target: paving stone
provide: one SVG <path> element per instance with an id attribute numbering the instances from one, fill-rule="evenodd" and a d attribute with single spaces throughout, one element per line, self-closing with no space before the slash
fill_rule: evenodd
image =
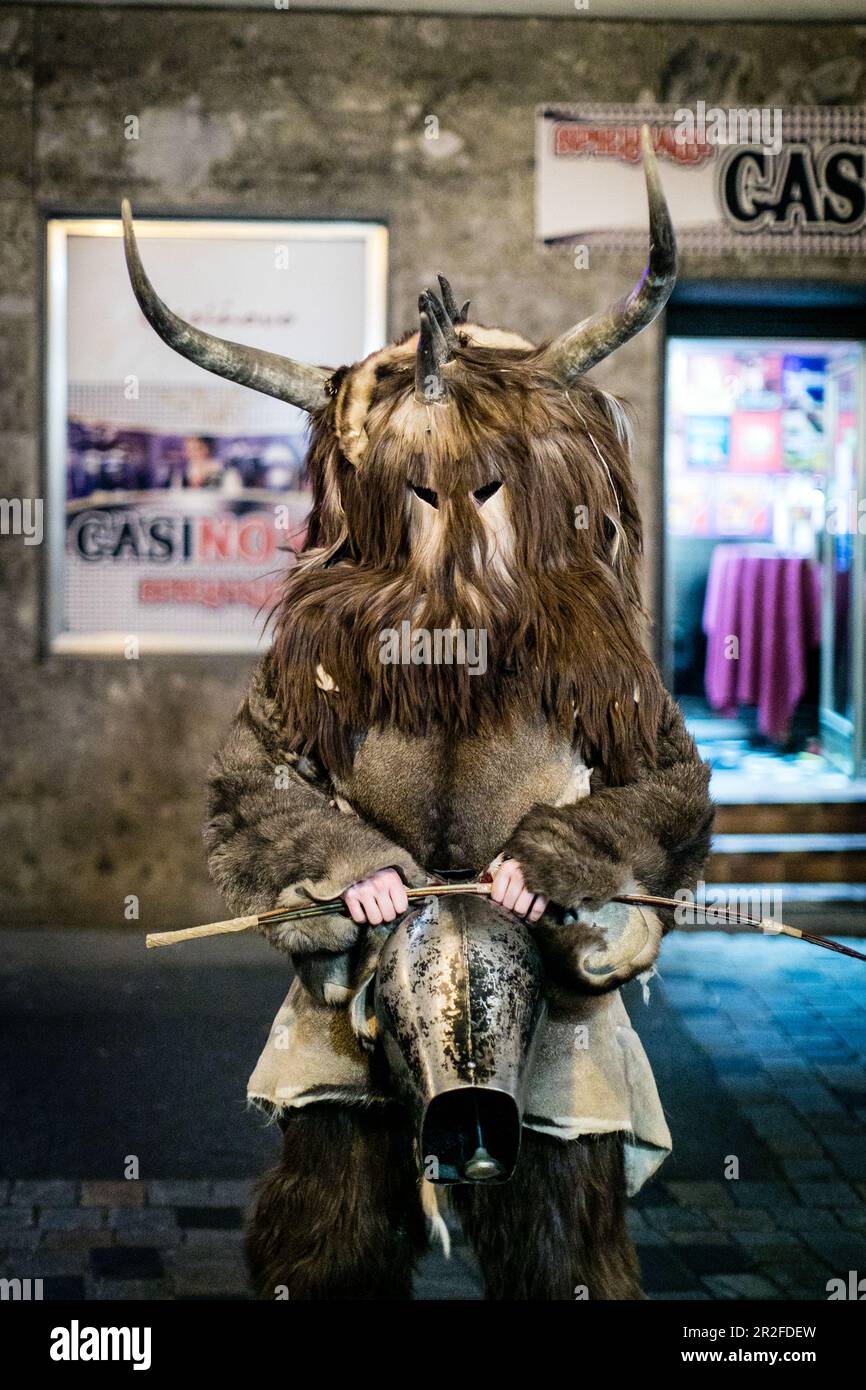
<path id="1" fill-rule="evenodd" d="M 219 1207 L 179 1206 L 176 1210 L 178 1224 L 183 1228 L 191 1228 L 238 1231 L 243 1227 L 243 1214 L 238 1208 Z"/>
<path id="2" fill-rule="evenodd" d="M 670 1242 L 676 1247 L 684 1247 L 702 1245 L 707 1245 L 716 1247 L 730 1244 L 730 1237 L 725 1233 L 717 1229 L 709 1229 L 701 1231 L 686 1231 L 670 1232 L 669 1237 Z"/>
<path id="3" fill-rule="evenodd" d="M 634 1200 L 635 1207 L 643 1211 L 650 1207 L 668 1205 L 670 1204 L 670 1197 L 664 1183 L 660 1181 L 649 1181 L 642 1189 Z"/>
<path id="4" fill-rule="evenodd" d="M 45 1250 L 41 1246 L 38 1250 L 29 1251 L 19 1256 L 15 1272 L 29 1279 L 48 1279 L 55 1276 L 85 1275 L 90 1257 L 88 1250 Z"/>
<path id="5" fill-rule="evenodd" d="M 840 1229 L 838 1232 L 812 1232 L 804 1234 L 804 1241 L 813 1252 L 840 1276 L 848 1270 L 866 1266 L 866 1249 L 863 1238 Z"/>
<path id="6" fill-rule="evenodd" d="M 109 1210 L 107 1218 L 109 1226 L 117 1232 L 118 1241 L 123 1244 L 171 1244 L 180 1240 L 181 1236 L 174 1210 L 166 1207 L 137 1209 L 125 1208 Z"/>
<path id="7" fill-rule="evenodd" d="M 830 1085 L 834 1092 L 841 1092 L 861 1100 L 866 1094 L 866 1077 L 858 1064 L 842 1065 L 825 1063 L 818 1067 L 819 1073 Z"/>
<path id="8" fill-rule="evenodd" d="M 148 1200 L 151 1206 L 179 1206 L 202 1207 L 210 1205 L 211 1195 L 211 1183 L 205 1180 L 153 1180 L 148 1185 Z"/>
<path id="9" fill-rule="evenodd" d="M 648 1224 L 640 1211 L 629 1205 L 626 1212 L 626 1221 L 628 1232 L 632 1240 L 645 1239 L 649 1236 L 657 1234 Z"/>
<path id="10" fill-rule="evenodd" d="M 36 1248 L 39 1242 L 39 1232 L 35 1226 L 17 1228 L 11 1227 L 0 1232 L 0 1251 L 9 1251 L 32 1250 Z"/>
<path id="11" fill-rule="evenodd" d="M 796 1231 L 839 1229 L 839 1224 L 835 1211 L 828 1207 L 820 1207 L 806 1208 L 792 1204 L 790 1210 L 781 1209 L 774 1214 L 779 1227 L 792 1229 Z"/>
<path id="12" fill-rule="evenodd" d="M 692 1289 L 693 1290 L 666 1292 L 654 1292 L 649 1295 L 650 1301 L 674 1301 L 678 1302 L 687 1301 L 709 1301 L 710 1297 L 706 1292 Z"/>
<path id="13" fill-rule="evenodd" d="M 822 1150 L 818 1142 L 811 1136 L 798 1137 L 793 1135 L 768 1135 L 763 1137 L 768 1148 L 782 1160 L 793 1159 L 800 1157 L 804 1159 L 820 1159 L 822 1155 Z"/>
<path id="14" fill-rule="evenodd" d="M 210 1203 L 216 1206 L 234 1207 L 245 1209 L 251 1202 L 255 1185 L 254 1180 L 223 1180 L 212 1182 L 210 1189 Z"/>
<path id="15" fill-rule="evenodd" d="M 17 1252 L 14 1273 L 18 1277 L 31 1279 L 84 1274 L 88 1261 L 88 1253 L 83 1251 L 49 1251 L 43 1248 L 39 1248 L 31 1252 Z"/>
<path id="16" fill-rule="evenodd" d="M 866 1177 L 866 1134 L 850 1135 L 831 1134 L 822 1135 L 822 1142 L 835 1161 L 853 1178 L 860 1179 Z"/>
<path id="17" fill-rule="evenodd" d="M 82 1183 L 81 1198 L 81 1205 L 85 1207 L 107 1207 L 116 1208 L 127 1207 L 136 1208 L 145 1206 L 146 1188 L 143 1182 L 129 1180 L 121 1181 L 87 1181 Z"/>
<path id="18" fill-rule="evenodd" d="M 673 1254 L 670 1250 L 650 1245 L 640 1245 L 638 1251 L 644 1287 L 648 1294 L 658 1290 L 687 1290 L 693 1287 L 696 1281 L 683 1261 Z"/>
<path id="19" fill-rule="evenodd" d="M 703 1282 L 713 1297 L 724 1300 L 779 1300 L 783 1295 L 781 1290 L 766 1277 L 752 1273 L 724 1273 L 704 1276 Z"/>
<path id="20" fill-rule="evenodd" d="M 786 1178 L 794 1184 L 801 1182 L 827 1180 L 831 1179 L 836 1175 L 833 1163 L 828 1158 L 809 1158 L 799 1159 L 795 1158 L 783 1161 L 782 1165 Z"/>
<path id="21" fill-rule="evenodd" d="M 10 1230 L 22 1230 L 33 1226 L 35 1222 L 32 1207 L 0 1208 L 0 1245 L 2 1245 L 6 1232 Z"/>
<path id="22" fill-rule="evenodd" d="M 825 1283 L 817 1282 L 794 1282 L 784 1285 L 785 1298 L 789 1301 L 812 1301 L 827 1298 Z"/>
<path id="23" fill-rule="evenodd" d="M 173 1288 L 169 1279 L 92 1279 L 88 1281 L 88 1293 L 93 1300 L 102 1302 L 109 1301 L 165 1301 L 173 1299 Z"/>
<path id="24" fill-rule="evenodd" d="M 107 1229 L 74 1229 L 62 1230 L 48 1230 L 42 1235 L 41 1246 L 49 1250 L 99 1250 L 113 1246 L 115 1242 L 115 1233 Z"/>
<path id="25" fill-rule="evenodd" d="M 663 1232 L 698 1230 L 705 1229 L 710 1223 L 702 1211 L 678 1206 L 658 1206 L 647 1209 L 645 1214 L 648 1222 L 653 1228 Z"/>
<path id="26" fill-rule="evenodd" d="M 666 1184 L 667 1188 L 678 1202 L 684 1206 L 713 1207 L 733 1205 L 726 1185 L 718 1182 L 702 1181 L 671 1181 Z"/>
<path id="27" fill-rule="evenodd" d="M 670 1241 L 670 1234 L 650 1228 L 647 1229 L 634 1238 L 635 1244 L 662 1247 L 666 1247 Z"/>
<path id="28" fill-rule="evenodd" d="M 184 1249 L 193 1248 L 206 1248 L 216 1252 L 223 1251 L 240 1251 L 243 1247 L 243 1235 L 239 1230 L 223 1229 L 196 1228 L 179 1231 L 180 1243 Z"/>
<path id="29" fill-rule="evenodd" d="M 780 1209 L 785 1210 L 796 1204 L 797 1198 L 784 1184 L 761 1181 L 752 1181 L 745 1179 L 740 1179 L 730 1183 L 730 1188 L 733 1199 L 739 1206 L 769 1210 L 774 1212 Z"/>
<path id="30" fill-rule="evenodd" d="M 804 1112 L 804 1118 L 823 1143 L 830 1136 L 863 1136 L 863 1129 L 849 1113 L 840 1107 L 838 1111 L 830 1113 L 826 1112 Z"/>
<path id="31" fill-rule="evenodd" d="M 796 1190 L 804 1206 L 812 1208 L 817 1206 L 834 1207 L 857 1206 L 857 1197 L 853 1188 L 846 1183 L 838 1182 L 810 1182 L 796 1184 Z"/>
<path id="32" fill-rule="evenodd" d="M 690 1245 L 677 1244 L 677 1255 L 696 1276 L 721 1275 L 745 1273 L 751 1269 L 753 1262 L 746 1251 L 732 1242 L 725 1243 L 701 1243 Z"/>
<path id="33" fill-rule="evenodd" d="M 827 1296 L 827 1282 L 833 1275 L 813 1257 L 808 1265 L 795 1264 L 789 1267 L 778 1261 L 756 1266 L 753 1272 L 767 1279 L 781 1290 L 786 1299 L 826 1300 Z"/>
<path id="34" fill-rule="evenodd" d="M 50 1180 L 21 1180 L 14 1182 L 9 1200 L 12 1205 L 17 1206 L 43 1207 L 54 1206 L 68 1207 L 75 1204 L 77 1197 L 77 1183 L 65 1180 L 52 1179 Z"/>
<path id="35" fill-rule="evenodd" d="M 777 1105 L 767 1106 L 743 1105 L 741 1110 L 757 1133 L 765 1139 L 787 1139 L 797 1142 L 811 1141 L 812 1135 L 802 1121 L 791 1108 Z"/>
<path id="36" fill-rule="evenodd" d="M 755 1032 L 739 1030 L 737 1037 L 739 1044 L 760 1059 L 761 1065 L 767 1067 L 769 1062 L 776 1059 L 782 1064 L 790 1064 L 792 1055 L 790 1045 L 781 1043 L 777 1032 L 771 1028 L 760 1032 Z"/>
<path id="37" fill-rule="evenodd" d="M 105 1224 L 102 1212 L 92 1207 L 46 1207 L 39 1215 L 39 1229 L 43 1231 L 97 1231 Z"/>
<path id="38" fill-rule="evenodd" d="M 732 1095 L 738 1105 L 746 1105 L 757 1106 L 772 1102 L 775 1096 L 774 1088 L 770 1084 L 756 1080 L 754 1076 L 731 1075 L 726 1073 L 720 1076 L 720 1083 L 724 1089 Z"/>
<path id="39" fill-rule="evenodd" d="M 72 1302 L 83 1301 L 86 1297 L 84 1276 L 59 1275 L 46 1277 L 43 1281 L 43 1301 Z"/>
<path id="40" fill-rule="evenodd" d="M 733 1232 L 742 1231 L 770 1232 L 776 1228 L 771 1214 L 761 1209 L 751 1208 L 726 1208 L 720 1207 L 711 1210 L 708 1214 L 714 1225 L 720 1229 Z"/>
<path id="41" fill-rule="evenodd" d="M 90 1265 L 93 1276 L 98 1280 L 116 1279 L 123 1280 L 150 1280 L 163 1278 L 164 1266 L 159 1253 L 151 1247 L 143 1246 L 117 1246 L 109 1249 L 95 1249 L 91 1255 Z"/>
<path id="42" fill-rule="evenodd" d="M 11 1190 L 11 1182 L 8 1180 L 4 1180 L 0 1179 L 0 1206 L 4 1205 L 8 1202 Z"/>
<path id="43" fill-rule="evenodd" d="M 799 1251 L 806 1257 L 805 1248 L 795 1232 L 782 1230 L 767 1232 L 745 1231 L 734 1232 L 733 1238 L 742 1248 L 752 1253 L 756 1260 L 767 1258 L 778 1258 L 783 1261 L 794 1251 Z"/>
<path id="44" fill-rule="evenodd" d="M 240 1251 L 231 1257 L 225 1254 L 209 1258 L 206 1251 L 182 1247 L 175 1252 L 170 1252 L 169 1272 L 173 1289 L 177 1297 L 212 1297 L 219 1293 L 224 1295 L 249 1293 L 249 1285 L 245 1265 Z"/>
<path id="45" fill-rule="evenodd" d="M 739 1081 L 760 1091 L 769 1091 L 771 1083 L 764 1075 L 762 1065 L 756 1058 L 743 1054 L 743 1043 L 736 1044 L 736 1049 L 727 1054 L 723 1052 L 707 1038 L 698 1039 L 711 1054 L 713 1067 L 723 1084 L 735 1084 Z"/>

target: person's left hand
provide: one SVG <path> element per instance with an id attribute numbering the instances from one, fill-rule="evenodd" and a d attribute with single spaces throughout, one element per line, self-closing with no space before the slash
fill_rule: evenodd
<path id="1" fill-rule="evenodd" d="M 547 907 L 548 899 L 542 895 L 529 892 L 525 885 L 522 868 L 516 859 L 504 859 L 500 863 L 498 859 L 492 862 L 487 871 L 492 880 L 491 899 L 531 923 L 538 921 Z"/>

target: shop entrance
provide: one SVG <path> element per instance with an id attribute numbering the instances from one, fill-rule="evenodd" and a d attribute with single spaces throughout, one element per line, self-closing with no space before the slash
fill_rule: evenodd
<path id="1" fill-rule="evenodd" d="M 806 286 L 711 285 L 686 285 L 668 309 L 664 413 L 665 527 L 665 652 L 668 681 L 713 772 L 717 796 L 750 803 L 865 799 L 864 760 L 864 550 L 866 543 L 864 436 L 866 361 L 859 339 L 866 319 L 858 290 Z"/>

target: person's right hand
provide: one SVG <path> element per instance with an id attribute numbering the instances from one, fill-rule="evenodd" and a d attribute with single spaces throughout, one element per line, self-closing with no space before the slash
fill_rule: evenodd
<path id="1" fill-rule="evenodd" d="M 408 910 L 409 904 L 404 883 L 400 875 L 395 869 L 385 868 L 352 885 L 341 895 L 355 923 L 375 925 L 394 921 L 397 917 Z"/>

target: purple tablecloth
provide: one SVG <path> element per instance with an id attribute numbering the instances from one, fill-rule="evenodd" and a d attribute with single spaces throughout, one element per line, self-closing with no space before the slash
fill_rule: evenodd
<path id="1" fill-rule="evenodd" d="M 784 741 L 794 712 L 805 691 L 808 650 L 820 643 L 820 570 L 813 560 L 771 552 L 759 546 L 719 545 L 713 553 L 708 578 L 703 623 L 707 639 L 705 689 L 711 707 L 732 717 L 741 704 L 757 705 L 759 730 L 774 741 Z"/>

